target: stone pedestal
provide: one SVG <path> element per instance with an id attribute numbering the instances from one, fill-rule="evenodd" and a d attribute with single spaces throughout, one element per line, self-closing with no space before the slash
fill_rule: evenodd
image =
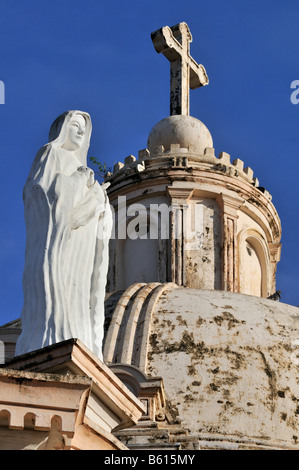
<path id="1" fill-rule="evenodd" d="M 123 450 L 127 449 L 113 434 L 114 432 L 135 425 L 145 410 L 144 406 L 112 372 L 78 340 L 72 339 L 15 358 L 0 369 L 0 449 L 65 450 L 75 449 L 82 450 Z"/>

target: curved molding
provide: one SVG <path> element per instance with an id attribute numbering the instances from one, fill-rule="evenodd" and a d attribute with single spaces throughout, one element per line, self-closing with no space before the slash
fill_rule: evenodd
<path id="1" fill-rule="evenodd" d="M 142 373 L 147 374 L 147 360 L 151 322 L 152 314 L 161 296 L 170 289 L 179 287 L 172 283 L 150 283 L 148 284 L 134 284 L 127 289 L 123 294 L 117 304 L 106 336 L 104 351 L 104 361 L 110 365 L 114 363 L 119 363 L 137 367 Z M 119 335 L 121 329 L 121 339 Z"/>
<path id="2" fill-rule="evenodd" d="M 139 348 L 138 341 L 136 345 L 135 337 L 137 329 L 139 319 L 145 301 L 147 297 L 154 289 L 160 285 L 159 283 L 150 283 L 152 284 L 145 285 L 138 293 L 133 305 L 127 322 L 123 334 L 124 336 L 123 345 L 120 358 L 120 362 L 127 364 L 132 364 L 133 360 L 133 355 L 136 351 L 136 347 Z"/>
<path id="3" fill-rule="evenodd" d="M 106 336 L 105 343 L 103 350 L 103 356 L 105 362 L 109 363 L 113 362 L 115 347 L 118 336 L 124 313 L 132 297 L 141 287 L 145 285 L 144 283 L 137 283 L 130 286 L 122 295 L 116 306 L 109 328 Z"/>
<path id="4" fill-rule="evenodd" d="M 151 324 L 152 314 L 161 296 L 169 290 L 174 288 L 178 288 L 177 284 L 171 283 L 167 283 L 161 285 L 157 288 L 148 305 L 145 314 L 143 330 L 143 334 L 140 339 L 141 343 L 140 349 L 141 353 L 140 355 L 139 366 L 141 370 L 147 373 L 148 355 L 148 351 L 150 331 Z"/>
<path id="5" fill-rule="evenodd" d="M 253 247 L 260 263 L 261 269 L 261 297 L 267 297 L 271 288 L 270 283 L 271 276 L 270 275 L 270 256 L 268 246 L 262 234 L 256 230 L 252 229 L 243 229 L 238 235 L 239 270 L 238 274 L 239 280 L 239 289 L 241 294 L 242 292 L 241 280 L 242 272 L 242 268 L 244 263 L 242 263 L 242 249 L 246 241 Z"/>

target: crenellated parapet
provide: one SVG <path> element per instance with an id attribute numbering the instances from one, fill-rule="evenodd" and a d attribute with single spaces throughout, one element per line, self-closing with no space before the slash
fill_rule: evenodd
<path id="1" fill-rule="evenodd" d="M 132 175 L 136 175 L 148 170 L 171 168 L 185 169 L 186 170 L 207 169 L 227 176 L 240 178 L 244 180 L 260 190 L 268 200 L 272 200 L 271 194 L 264 188 L 260 186 L 258 178 L 254 174 L 253 170 L 248 166 L 241 159 L 237 158 L 232 159 L 230 154 L 223 152 L 219 153 L 218 158 L 215 154 L 215 149 L 212 147 L 206 147 L 203 154 L 198 154 L 196 147 L 192 145 L 186 147 L 182 147 L 178 144 L 170 144 L 170 148 L 166 150 L 163 145 L 155 146 L 152 154 L 147 148 L 143 149 L 138 152 L 138 158 L 132 155 L 127 156 L 123 162 L 119 162 L 114 165 L 113 172 L 107 174 L 106 180 L 112 183 L 121 181 L 122 179 Z"/>

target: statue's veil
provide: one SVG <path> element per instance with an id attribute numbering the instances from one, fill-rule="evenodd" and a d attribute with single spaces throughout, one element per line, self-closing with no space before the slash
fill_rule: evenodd
<path id="1" fill-rule="evenodd" d="M 62 147 L 66 139 L 67 134 L 67 130 L 68 124 L 74 115 L 78 114 L 84 117 L 86 124 L 86 129 L 85 136 L 83 144 L 79 150 L 74 152 L 79 160 L 81 161 L 82 165 L 86 166 L 87 162 L 87 154 L 89 146 L 91 133 L 91 119 L 89 114 L 81 111 L 74 110 L 68 111 L 62 114 L 55 119 L 51 126 L 49 134 L 49 144 L 57 148 L 58 147 Z"/>
<path id="2" fill-rule="evenodd" d="M 90 115 L 88 113 L 76 110 L 72 110 L 64 113 L 59 116 L 55 120 L 51 126 L 49 134 L 49 142 L 40 149 L 37 153 L 29 174 L 25 188 L 33 181 L 35 185 L 40 184 L 46 192 L 49 189 L 54 178 L 55 174 L 63 172 L 62 166 L 63 160 L 59 154 L 66 140 L 68 125 L 73 116 L 78 114 L 84 117 L 86 124 L 86 128 L 83 142 L 80 148 L 72 152 L 78 161 L 78 166 L 87 166 L 87 153 L 89 148 L 92 126 Z"/>

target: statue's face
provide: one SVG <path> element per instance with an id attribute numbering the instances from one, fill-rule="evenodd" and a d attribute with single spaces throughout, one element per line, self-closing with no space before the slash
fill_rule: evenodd
<path id="1" fill-rule="evenodd" d="M 68 124 L 66 141 L 63 146 L 66 150 L 74 151 L 80 148 L 83 144 L 86 127 L 86 123 L 84 117 L 78 114 L 73 116 Z"/>

